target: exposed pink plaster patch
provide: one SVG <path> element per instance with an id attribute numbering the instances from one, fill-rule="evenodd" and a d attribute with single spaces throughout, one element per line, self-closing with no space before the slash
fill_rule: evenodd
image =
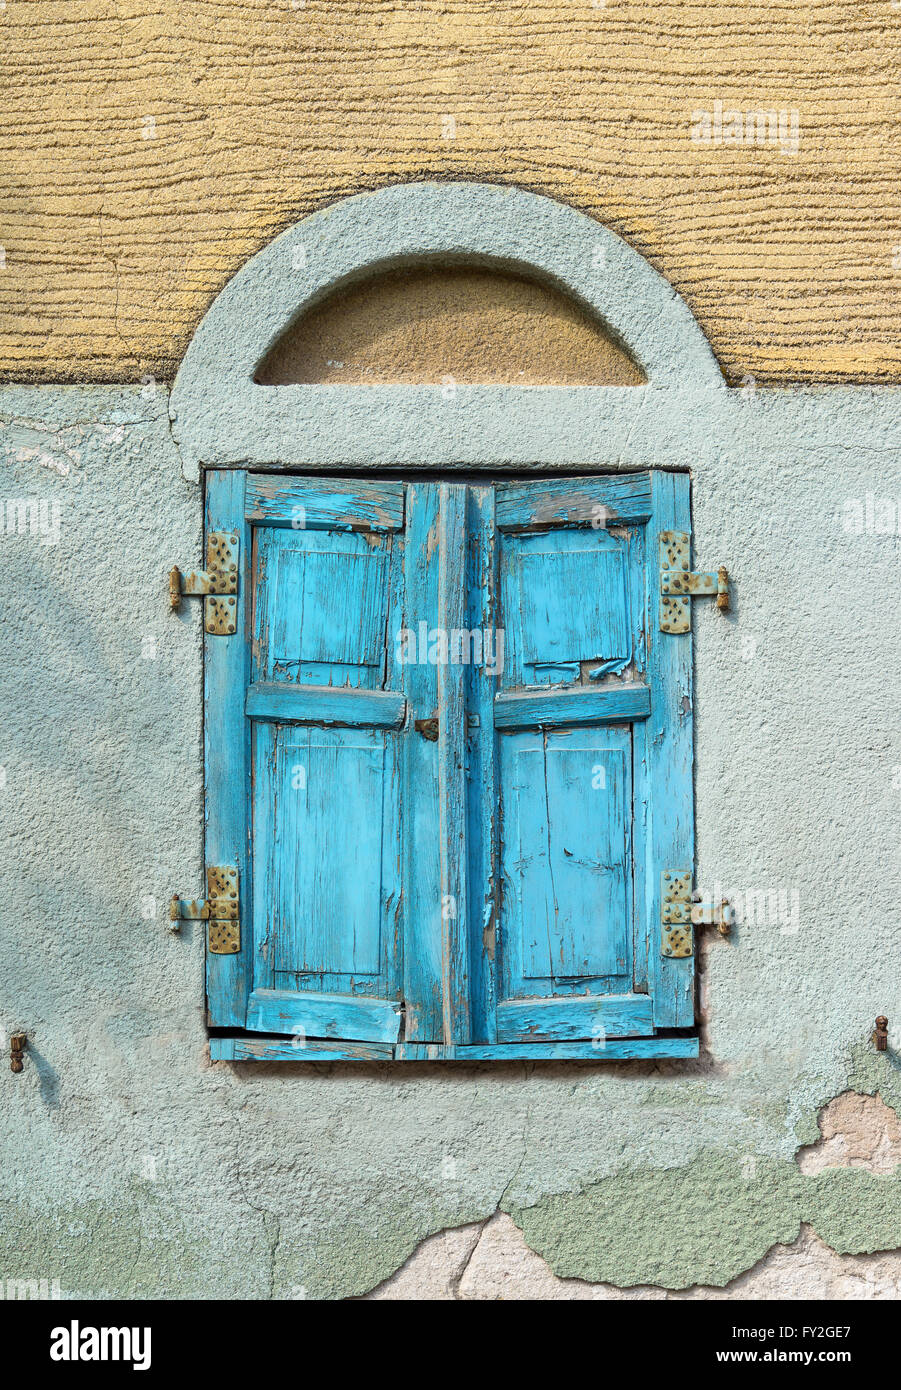
<path id="1" fill-rule="evenodd" d="M 797 1162 L 802 1173 L 812 1175 L 833 1167 L 857 1167 L 881 1174 L 891 1173 L 901 1162 L 901 1121 L 895 1111 L 879 1097 L 846 1092 L 833 1099 L 822 1111 L 819 1118 L 821 1137 L 817 1142 L 798 1151 Z"/>

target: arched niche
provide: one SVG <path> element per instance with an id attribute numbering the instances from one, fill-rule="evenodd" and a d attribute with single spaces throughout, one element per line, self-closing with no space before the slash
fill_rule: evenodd
<path id="1" fill-rule="evenodd" d="M 645 374 L 603 323 L 557 288 L 528 277 L 485 266 L 437 264 L 379 272 L 331 294 L 287 327 L 256 369 L 255 382 L 265 385 L 314 384 L 371 385 L 395 384 L 642 385 Z"/>
<path id="2" fill-rule="evenodd" d="M 628 439 L 647 410 L 649 392 L 690 397 L 726 385 L 709 345 L 684 301 L 639 254 L 608 229 L 568 206 L 513 188 L 471 183 L 399 184 L 334 204 L 290 227 L 245 264 L 218 296 L 197 329 L 176 379 L 170 402 L 174 429 L 190 474 L 199 466 L 226 467 L 502 466 L 573 462 L 614 421 Z M 290 379 L 288 347 L 309 324 L 364 322 L 368 311 L 370 342 L 374 330 L 363 287 L 379 284 L 383 305 L 389 300 L 398 326 L 418 294 L 448 296 L 455 276 L 459 295 L 468 278 L 470 302 L 475 281 L 494 284 L 496 327 L 504 295 L 520 298 L 520 342 L 528 332 L 526 302 L 532 306 L 534 336 L 555 331 L 556 376 L 541 382 L 537 352 L 531 348 L 532 381 L 505 372 L 485 381 L 443 370 L 436 381 L 330 379 L 307 368 L 306 378 Z M 267 371 L 281 360 L 282 379 L 266 380 Z M 422 277 L 431 270 L 433 287 L 426 292 Z M 471 306 L 472 325 L 478 332 L 478 309 Z"/>

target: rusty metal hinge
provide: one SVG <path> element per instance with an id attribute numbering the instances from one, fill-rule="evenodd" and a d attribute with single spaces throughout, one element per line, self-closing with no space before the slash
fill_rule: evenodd
<path id="1" fill-rule="evenodd" d="M 230 635 L 236 633 L 238 577 L 239 536 L 229 532 L 210 532 L 207 537 L 206 550 L 206 569 L 184 573 L 174 566 L 169 575 L 170 608 L 174 611 L 178 611 L 183 596 L 202 596 L 204 600 L 204 629 L 210 635 Z"/>
<path id="2" fill-rule="evenodd" d="M 718 902 L 702 902 L 700 893 L 693 893 L 691 901 L 691 921 L 694 926 L 714 926 L 722 936 L 729 936 L 734 922 L 734 909 L 727 899 L 723 899 Z"/>
<path id="3" fill-rule="evenodd" d="M 23 1054 L 27 1046 L 27 1035 L 22 1032 L 10 1035 L 10 1072 L 17 1074 L 23 1071 Z"/>
<path id="4" fill-rule="evenodd" d="M 716 596 L 716 607 L 722 611 L 729 610 L 729 580 L 727 570 L 721 567 L 716 573 L 696 573 L 690 571 L 690 534 L 681 532 L 664 531 L 659 536 L 660 588 L 660 630 L 670 633 L 687 633 L 691 627 L 690 599 L 699 596 Z"/>
<path id="5" fill-rule="evenodd" d="M 208 898 L 203 900 L 182 900 L 175 893 L 170 903 L 169 916 L 172 930 L 178 932 L 183 920 L 202 920 L 208 922 L 208 943 L 211 954 L 234 954 L 240 950 L 240 909 L 238 868 L 230 866 L 215 866 L 207 869 Z"/>
<path id="6" fill-rule="evenodd" d="M 669 958 L 688 958 L 694 954 L 693 926 L 716 926 L 722 936 L 729 935 L 734 921 L 734 910 L 725 898 L 718 903 L 701 901 L 701 894 L 692 891 L 692 872 L 668 870 L 661 877 L 661 954 Z"/>

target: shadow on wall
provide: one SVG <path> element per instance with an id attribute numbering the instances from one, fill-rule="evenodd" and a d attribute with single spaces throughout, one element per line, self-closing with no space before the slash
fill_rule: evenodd
<path id="1" fill-rule="evenodd" d="M 289 326 L 262 361 L 255 376 L 258 384 L 462 384 L 641 385 L 646 379 L 642 371 L 600 323 L 587 314 L 576 302 L 555 289 L 518 275 L 471 267 L 417 268 L 380 273 L 334 294 Z"/>

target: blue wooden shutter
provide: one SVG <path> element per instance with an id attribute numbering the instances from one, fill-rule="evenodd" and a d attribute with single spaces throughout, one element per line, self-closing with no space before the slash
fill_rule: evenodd
<path id="1" fill-rule="evenodd" d="M 678 474 L 646 474 L 478 487 L 454 483 L 375 483 L 220 472 L 208 476 L 207 527 L 239 534 L 241 566 L 236 636 L 206 638 L 207 864 L 234 864 L 241 877 L 242 950 L 236 956 L 207 955 L 210 1024 L 274 1037 L 301 1033 L 311 1055 L 340 1039 L 344 1056 L 602 1056 L 626 1039 L 645 1039 L 693 1025 L 693 960 L 661 955 L 660 882 L 665 871 L 691 872 L 693 858 L 690 634 L 663 634 L 659 628 L 658 533 L 689 528 L 688 479 Z M 480 663 L 446 659 L 440 639 L 461 630 L 485 639 Z"/>
<path id="2" fill-rule="evenodd" d="M 500 485 L 482 503 L 482 514 L 493 505 L 494 519 L 484 525 L 483 544 L 491 557 L 483 583 L 487 614 L 504 629 L 506 658 L 493 700 L 493 719 L 480 721 L 475 758 L 482 762 L 481 781 L 493 789 L 499 813 L 478 832 L 489 841 L 474 858 L 479 867 L 473 898 L 494 915 L 487 941 L 494 965 L 486 981 L 483 943 L 475 942 L 474 979 L 482 981 L 478 1040 L 494 1045 L 586 1041 L 599 1056 L 612 1038 L 651 1037 L 660 1029 L 688 1028 L 694 1023 L 693 959 L 669 959 L 661 955 L 660 886 L 664 871 L 690 872 L 693 864 L 691 671 L 689 635 L 664 634 L 659 630 L 657 538 L 660 530 L 689 530 L 688 479 L 662 474 Z"/>
<path id="3" fill-rule="evenodd" d="M 402 947 L 397 928 L 400 910 L 400 760 L 397 730 L 405 723 L 406 701 L 396 681 L 393 631 L 399 625 L 403 577 L 404 488 L 399 484 L 368 485 L 214 473 L 208 482 L 208 526 L 242 526 L 244 562 L 236 639 L 207 638 L 208 797 L 214 845 L 207 848 L 208 862 L 235 852 L 240 863 L 242 926 L 245 938 L 240 961 L 208 955 L 208 992 L 211 1021 L 269 1033 L 393 1043 L 398 1036 L 403 992 Z M 222 841 L 223 807 L 235 824 L 227 844 Z M 218 674 L 221 667 L 231 668 L 226 686 Z"/>

